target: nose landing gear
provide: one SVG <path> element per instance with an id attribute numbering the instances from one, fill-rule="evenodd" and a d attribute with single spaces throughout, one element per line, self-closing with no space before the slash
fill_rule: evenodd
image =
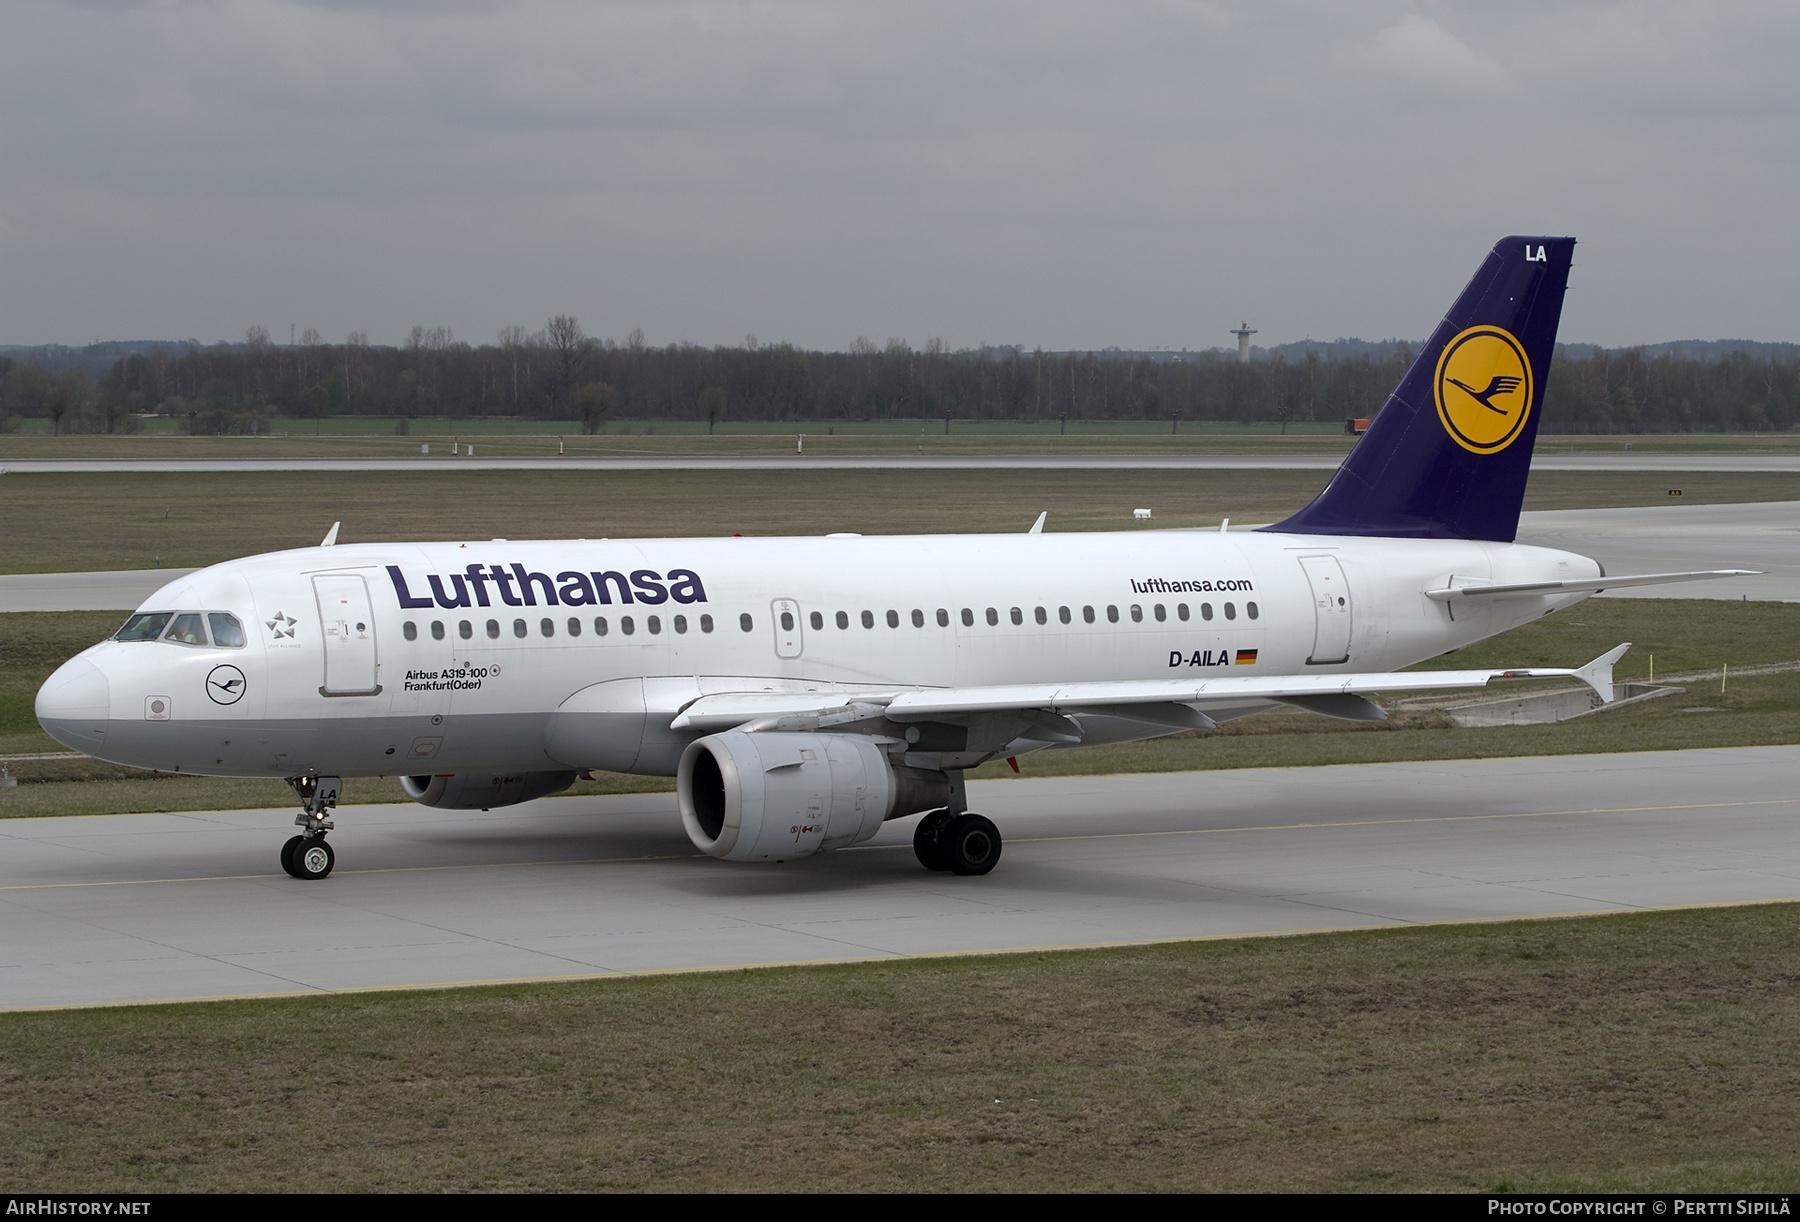
<path id="1" fill-rule="evenodd" d="M 317 880 L 328 877 L 335 863 L 335 853 L 325 840 L 325 834 L 334 828 L 334 823 L 325 817 L 328 810 L 337 805 L 342 783 L 340 777 L 289 777 L 287 781 L 301 801 L 304 810 L 295 817 L 295 825 L 302 827 L 302 833 L 289 839 L 280 850 L 280 862 L 285 872 L 300 880 Z"/>

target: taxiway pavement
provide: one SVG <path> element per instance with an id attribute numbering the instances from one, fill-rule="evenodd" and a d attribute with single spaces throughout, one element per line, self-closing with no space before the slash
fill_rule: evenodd
<path id="1" fill-rule="evenodd" d="M 1533 512 L 1522 514 L 1517 542 L 1575 552 L 1600 560 L 1610 574 L 1701 571 L 1731 568 L 1762 570 L 1758 576 L 1608 591 L 1604 597 L 1697 598 L 1800 601 L 1800 502 L 1687 505 Z"/>
<path id="2" fill-rule="evenodd" d="M 974 783 L 970 801 L 995 819 L 1008 839 L 998 869 L 982 879 L 925 873 L 910 852 L 911 818 L 891 824 L 869 845 L 773 866 L 737 866 L 696 855 L 681 831 L 671 795 L 549 799 L 491 812 L 438 812 L 417 806 L 342 807 L 337 816 L 338 872 L 317 884 L 288 879 L 274 860 L 291 815 L 279 810 L 0 821 L 0 1009 L 431 986 L 1109 944 L 1800 899 L 1800 746 Z"/>

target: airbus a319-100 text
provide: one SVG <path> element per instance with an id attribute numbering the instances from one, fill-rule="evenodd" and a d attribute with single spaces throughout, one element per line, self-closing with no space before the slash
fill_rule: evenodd
<path id="1" fill-rule="evenodd" d="M 323 879 L 333 868 L 330 816 L 344 777 L 398 775 L 415 801 L 450 810 L 486 809 L 557 793 L 590 769 L 676 776 L 680 816 L 695 846 L 729 861 L 784 861 L 870 839 L 887 820 L 919 814 L 914 847 L 927 868 L 985 874 L 1001 855 L 999 829 L 965 805 L 964 771 L 988 760 L 1199 729 L 1283 704 L 1352 720 L 1384 716 L 1369 694 L 1480 686 L 1496 680 L 1567 675 L 1612 700 L 1611 668 L 1625 646 L 1574 669 L 1392 672 L 1562 609 L 1602 589 L 1720 574 L 1607 575 L 1591 558 L 1513 543 L 1574 243 L 1572 239 L 1508 237 L 1496 245 L 1323 493 L 1289 519 L 1263 530 L 873 537 L 500 541 L 323 546 L 221 563 L 166 585 L 108 639 L 64 664 L 38 692 L 37 717 L 59 742 L 102 759 L 171 773 L 288 778 L 304 806 L 280 859 L 296 878 Z"/>

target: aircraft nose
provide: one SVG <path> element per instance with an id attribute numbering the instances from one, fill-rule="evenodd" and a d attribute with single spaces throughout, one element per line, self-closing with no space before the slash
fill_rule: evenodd
<path id="1" fill-rule="evenodd" d="M 75 658 L 63 664 L 41 687 L 35 701 L 36 716 L 45 731 L 62 744 L 78 751 L 88 751 L 104 743 L 110 708 L 110 686 L 106 673 L 85 658 Z"/>

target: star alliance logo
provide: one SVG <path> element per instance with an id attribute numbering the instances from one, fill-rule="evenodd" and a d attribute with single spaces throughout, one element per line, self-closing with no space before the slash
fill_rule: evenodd
<path id="1" fill-rule="evenodd" d="M 291 617 L 285 616 L 278 610 L 271 621 L 266 621 L 267 626 L 273 633 L 272 639 L 277 640 L 285 638 L 293 638 L 295 634 L 294 626 L 298 621 Z"/>

